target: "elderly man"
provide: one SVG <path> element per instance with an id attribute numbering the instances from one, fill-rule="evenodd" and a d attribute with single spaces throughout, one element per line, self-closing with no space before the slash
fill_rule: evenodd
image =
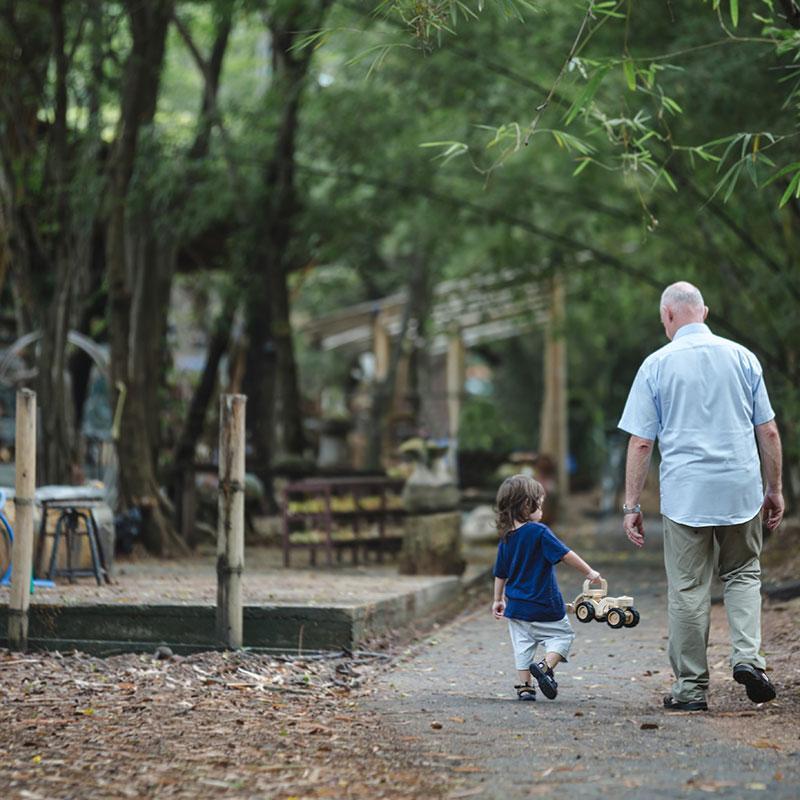
<path id="1" fill-rule="evenodd" d="M 639 501 L 649 468 L 654 441 L 658 438 L 661 457 L 660 484 L 668 594 L 669 657 L 675 678 L 671 694 L 663 698 L 666 710 L 707 711 L 706 695 L 709 679 L 707 656 L 710 610 L 710 590 L 716 542 L 718 549 L 718 567 L 731 634 L 733 679 L 745 686 L 749 700 L 760 704 L 776 697 L 760 651 L 760 555 L 762 544 L 762 508 L 770 531 L 778 527 L 783 515 L 780 439 L 758 359 L 744 347 L 713 334 L 704 322 L 709 312 L 698 289 L 685 281 L 669 285 L 661 297 L 660 315 L 669 343 L 645 359 L 634 381 L 618 427 L 631 434 L 628 448 L 623 526 L 629 540 L 639 548 L 645 544 L 645 530 Z M 767 483 L 764 491 L 757 442 Z"/>

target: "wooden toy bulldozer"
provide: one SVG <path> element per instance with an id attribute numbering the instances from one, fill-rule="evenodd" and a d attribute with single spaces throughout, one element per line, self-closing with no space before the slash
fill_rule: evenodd
<path id="1" fill-rule="evenodd" d="M 607 580 L 600 578 L 600 588 L 591 588 L 591 583 L 588 579 L 583 582 L 583 590 L 575 599 L 573 603 L 567 603 L 567 612 L 574 613 L 578 620 L 585 623 L 593 621 L 606 622 L 611 628 L 634 627 L 640 622 L 640 614 L 633 606 L 633 598 L 629 596 L 623 596 L 611 597 L 607 595 Z"/>

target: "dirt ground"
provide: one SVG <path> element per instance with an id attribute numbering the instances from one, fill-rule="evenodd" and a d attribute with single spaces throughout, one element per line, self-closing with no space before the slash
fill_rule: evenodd
<path id="1" fill-rule="evenodd" d="M 730 676 L 727 622 L 721 604 L 712 608 L 710 713 L 666 715 L 659 702 L 671 683 L 666 648 L 664 575 L 655 534 L 644 554 L 608 548 L 601 568 L 613 586 L 634 594 L 643 622 L 633 630 L 613 631 L 601 624 L 577 625 L 573 657 L 559 672 L 560 690 L 558 700 L 521 704 L 512 697 L 514 678 L 505 626 L 492 620 L 487 611 L 490 589 L 457 619 L 404 648 L 391 643 L 376 644 L 371 651 L 324 659 L 213 653 L 159 659 L 151 655 L 124 655 L 101 660 L 76 653 L 19 655 L 0 650 L 0 796 L 14 800 L 150 798 L 233 799 L 372 798 L 444 798 L 613 797 L 638 800 L 720 794 L 727 798 L 800 797 L 800 599 L 764 602 L 762 643 L 779 696 L 775 702 L 754 707 Z M 765 549 L 768 582 L 793 577 L 783 567 L 793 552 L 791 533 Z M 559 578 L 566 597 L 579 587 L 573 575 L 560 568 Z"/>
<path id="2" fill-rule="evenodd" d="M 100 659 L 79 654 L 20 656 L 0 650 L 0 795 L 11 800 L 54 800 L 58 798 L 282 798 L 412 798 L 441 796 L 447 783 L 448 762 L 439 764 L 400 740 L 384 740 L 378 716 L 355 708 L 355 699 L 364 681 L 387 661 L 386 656 L 359 655 L 331 660 L 278 660 L 256 655 L 215 653 L 163 659 L 131 655 Z"/>
<path id="3" fill-rule="evenodd" d="M 565 667 L 560 699 L 521 706 L 511 696 L 512 675 L 503 626 L 488 619 L 483 602 L 409 647 L 323 659 L 278 659 L 260 655 L 212 653 L 162 659 L 144 654 L 98 659 L 79 654 L 22 656 L 0 650 L 0 791 L 11 800 L 54 800 L 64 798 L 277 798 L 431 798 L 551 796 L 558 793 L 600 798 L 617 774 L 625 797 L 681 796 L 699 791 L 737 797 L 781 785 L 799 791 L 797 766 L 800 755 L 800 632 L 796 623 L 800 600 L 764 604 L 764 643 L 780 696 L 775 703 L 753 707 L 730 677 L 724 608 L 714 606 L 710 658 L 712 669 L 711 712 L 698 721 L 695 715 L 666 716 L 658 707 L 659 694 L 670 686 L 662 624 L 658 617 L 645 635 L 626 638 L 623 649 L 606 626 L 579 627 L 573 663 Z M 682 746 L 701 753 L 699 768 L 681 770 L 678 784 L 663 784 L 671 766 L 663 754 L 689 733 L 698 737 Z M 620 779 L 619 741 L 637 748 L 637 758 Z M 768 782 L 741 753 L 770 759 Z M 722 756 L 737 758 L 737 769 L 713 766 Z M 575 786 L 588 778 L 587 769 L 596 781 L 596 793 Z M 654 608 L 661 599 L 657 576 L 651 589 Z M 662 760 L 651 785 L 647 773 Z"/>
<path id="4" fill-rule="evenodd" d="M 283 568 L 280 549 L 272 548 L 248 548 L 245 559 L 246 569 L 243 578 L 244 603 L 258 605 L 354 605 L 375 602 L 436 584 L 441 576 L 399 576 L 396 559 L 388 556 L 382 565 L 371 561 L 367 564 L 353 565 L 348 560 L 333 566 L 308 567 L 307 553 L 301 553 L 305 561 L 296 556 L 291 569 Z M 113 583 L 97 587 L 93 578 L 81 578 L 71 585 L 62 579 L 52 588 L 35 587 L 32 603 L 71 605 L 78 604 L 196 604 L 215 605 L 217 598 L 216 556 L 207 555 L 175 560 L 165 560 L 139 556 L 118 561 Z M 8 601 L 10 588 L 0 586 L 0 605 Z M 469 566 L 466 577 L 476 574 L 478 568 Z"/>

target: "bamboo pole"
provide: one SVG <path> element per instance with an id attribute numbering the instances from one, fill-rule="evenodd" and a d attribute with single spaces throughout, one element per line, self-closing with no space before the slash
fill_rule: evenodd
<path id="1" fill-rule="evenodd" d="M 556 466 L 556 482 L 561 504 L 566 500 L 568 493 L 568 475 L 567 468 L 568 446 L 567 375 L 567 349 L 564 326 L 565 322 L 565 291 L 563 275 L 556 273 L 552 280 L 550 295 L 550 304 L 546 329 L 546 336 L 544 366 L 544 396 L 540 420 L 540 453 L 548 455 L 554 459 Z"/>
<path id="2" fill-rule="evenodd" d="M 451 473 L 458 482 L 458 441 L 460 425 L 460 416 L 464 391 L 466 356 L 466 349 L 462 332 L 457 330 L 449 334 L 446 359 L 446 386 L 448 415 L 449 459 Z"/>
<path id="3" fill-rule="evenodd" d="M 373 352 L 375 359 L 375 380 L 380 381 L 385 380 L 388 374 L 391 357 L 391 338 L 382 318 L 379 312 L 373 322 Z"/>
<path id="4" fill-rule="evenodd" d="M 36 456 L 36 393 L 28 389 L 20 389 L 16 397 L 16 428 L 15 451 L 16 482 L 15 503 L 15 533 L 12 552 L 12 572 L 8 624 L 8 637 L 10 649 L 24 652 L 28 644 L 28 616 L 34 539 L 33 509 L 35 490 Z"/>
<path id="5" fill-rule="evenodd" d="M 225 394 L 220 399 L 219 482 L 217 561 L 218 591 L 217 596 L 217 635 L 220 642 L 230 649 L 241 648 L 243 640 L 242 577 L 244 566 L 245 408 L 246 396 L 238 394 Z"/>

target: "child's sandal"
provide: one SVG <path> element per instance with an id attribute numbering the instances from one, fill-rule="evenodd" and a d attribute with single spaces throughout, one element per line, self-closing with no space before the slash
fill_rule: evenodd
<path id="1" fill-rule="evenodd" d="M 551 700 L 556 698 L 558 685 L 554 677 L 553 670 L 543 661 L 536 664 L 531 664 L 529 670 L 533 678 L 537 681 L 538 685 L 544 696 Z"/>
<path id="2" fill-rule="evenodd" d="M 536 701 L 536 692 L 534 687 L 529 684 L 521 684 L 514 687 L 517 693 L 517 699 L 523 701 Z"/>

